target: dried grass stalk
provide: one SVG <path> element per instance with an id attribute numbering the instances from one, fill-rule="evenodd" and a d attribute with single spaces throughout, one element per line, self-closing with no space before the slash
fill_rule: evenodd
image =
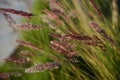
<path id="1" fill-rule="evenodd" d="M 12 26 L 16 23 L 9 14 L 3 13 L 3 15 L 8 23 L 9 23 L 9 26 L 14 27 Z"/>

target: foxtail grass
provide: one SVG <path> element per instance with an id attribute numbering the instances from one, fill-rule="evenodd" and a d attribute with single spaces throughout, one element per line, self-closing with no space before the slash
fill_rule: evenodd
<path id="1" fill-rule="evenodd" d="M 119 19 L 118 10 L 116 2 L 116 0 L 106 0 L 102 1 L 98 0 L 57 0 L 44 0 L 39 1 L 39 0 L 35 2 L 35 7 L 32 13 L 14 10 L 15 9 L 0 8 L 0 12 L 3 13 L 10 13 L 23 16 L 24 17 L 28 17 L 28 19 L 24 22 L 30 24 L 22 24 L 15 27 L 20 29 L 22 29 L 17 31 L 21 34 L 19 39 L 16 42 L 20 44 L 20 45 L 17 52 L 16 53 L 17 56 L 23 57 L 27 60 L 29 58 L 30 58 L 30 62 L 29 60 L 26 64 L 19 64 L 18 66 L 14 63 L 10 63 L 7 67 L 9 67 L 13 64 L 17 67 L 23 68 L 20 70 L 15 70 L 23 74 L 17 78 L 22 80 L 26 79 L 33 80 L 39 80 L 39 78 L 46 80 L 119 80 L 120 78 L 120 68 L 119 70 L 120 62 L 120 51 L 119 38 L 120 34 L 119 25 Z M 10 78 L 12 77 L 8 76 L 6 77 Z M 32 15 L 35 14 L 36 16 Z M 107 10 L 108 12 L 105 11 Z M 35 25 L 32 24 L 37 24 Z"/>

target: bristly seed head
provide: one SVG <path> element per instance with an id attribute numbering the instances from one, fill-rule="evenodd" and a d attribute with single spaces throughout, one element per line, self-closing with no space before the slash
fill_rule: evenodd
<path id="1" fill-rule="evenodd" d="M 94 0 L 89 0 L 95 9 L 97 13 L 98 13 L 101 18 L 104 18 L 104 15 L 103 14 L 96 4 L 95 4 Z"/>
<path id="2" fill-rule="evenodd" d="M 24 51 L 20 51 L 20 55 L 21 54 L 24 56 L 32 56 L 34 54 L 32 52 L 25 50 Z"/>
<path id="3" fill-rule="evenodd" d="M 43 10 L 43 12 L 44 12 L 49 16 L 51 20 L 53 20 L 58 24 L 62 24 L 62 22 L 59 17 L 59 16 L 55 14 L 55 13 L 46 9 L 47 10 Z"/>
<path id="4" fill-rule="evenodd" d="M 66 34 L 68 35 L 64 35 L 62 39 L 66 40 L 64 39 L 73 40 L 78 40 L 83 42 L 88 45 L 96 46 L 101 48 L 105 47 L 105 46 L 101 40 L 96 36 L 91 37 L 89 36 L 82 35 L 78 35 Z"/>
<path id="5" fill-rule="evenodd" d="M 60 53 L 69 57 L 76 56 L 77 56 L 77 53 L 73 50 L 71 49 L 71 45 L 63 42 L 51 41 L 51 48 Z"/>
<path id="6" fill-rule="evenodd" d="M 23 58 L 18 58 L 14 56 L 12 56 L 10 57 L 5 59 L 6 61 L 11 62 L 18 63 L 19 64 L 23 63 L 27 63 L 27 60 Z"/>
<path id="7" fill-rule="evenodd" d="M 110 44 L 116 45 L 114 41 L 109 37 L 108 36 L 104 30 L 96 23 L 94 22 L 90 22 L 90 27 L 97 32 L 106 39 L 112 43 Z"/>
<path id="8" fill-rule="evenodd" d="M 96 23 L 94 22 L 90 22 L 90 27 L 94 29 L 96 31 L 102 35 L 106 35 L 105 31 Z"/>
<path id="9" fill-rule="evenodd" d="M 4 73 L 0 73 L 0 79 L 3 79 L 8 78 L 12 76 L 18 77 L 22 75 L 21 73 L 17 72 L 8 72 Z"/>
<path id="10" fill-rule="evenodd" d="M 80 35 L 75 36 L 77 35 L 65 35 L 64 37 L 69 39 L 73 39 L 82 40 L 91 40 L 92 38 L 88 36 Z"/>
<path id="11" fill-rule="evenodd" d="M 65 10 L 63 10 L 63 6 L 59 1 L 53 0 L 49 0 L 49 6 L 52 11 L 55 10 L 62 12 Z"/>
<path id="12" fill-rule="evenodd" d="M 41 51 L 42 49 L 37 47 L 31 43 L 30 42 L 26 42 L 21 40 L 17 40 L 15 41 L 23 46 L 28 47 L 32 49 Z"/>
<path id="13" fill-rule="evenodd" d="M 34 25 L 30 23 L 26 23 L 24 24 L 16 25 L 13 27 L 19 30 L 28 30 L 26 31 L 31 30 L 40 30 L 41 28 L 42 27 L 38 25 Z"/>
<path id="14" fill-rule="evenodd" d="M 63 36 L 61 34 L 49 33 L 51 36 L 56 38 L 60 40 L 63 40 Z"/>
<path id="15" fill-rule="evenodd" d="M 59 68 L 61 64 L 57 62 L 49 62 L 45 64 L 37 64 L 29 68 L 25 69 L 25 73 L 33 73 L 42 72 L 46 70 L 51 70 L 58 69 Z"/>
<path id="16" fill-rule="evenodd" d="M 34 14 L 23 11 L 19 11 L 14 9 L 6 8 L 0 8 L 0 13 L 10 13 L 22 16 L 30 19 L 32 16 L 36 16 Z"/>

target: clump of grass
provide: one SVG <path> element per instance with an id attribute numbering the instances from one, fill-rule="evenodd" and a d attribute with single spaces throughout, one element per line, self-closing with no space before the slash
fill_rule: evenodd
<path id="1" fill-rule="evenodd" d="M 120 79 L 119 58 L 120 60 L 119 53 L 120 53 L 119 46 L 119 34 L 120 32 L 118 26 L 119 28 L 118 21 L 120 19 L 116 18 L 119 17 L 115 0 L 112 0 L 110 3 L 109 0 L 102 1 L 88 0 L 49 0 L 48 2 L 46 1 L 38 1 L 36 4 L 37 8 L 36 6 L 35 12 L 33 11 L 36 16 L 33 17 L 32 13 L 29 13 L 12 9 L 6 9 L 0 8 L 0 12 L 8 13 L 19 14 L 26 17 L 32 17 L 28 19 L 27 18 L 26 22 L 31 24 L 24 24 L 18 25 L 18 28 L 23 29 L 19 32 L 21 33 L 20 39 L 16 41 L 18 43 L 22 45 L 18 50 L 16 56 L 31 60 L 26 63 L 17 65 L 12 63 L 9 64 L 8 69 L 12 64 L 16 67 L 18 67 L 17 71 L 23 74 L 19 77 L 23 80 L 25 79 L 34 80 L 39 80 L 37 79 L 41 77 L 41 79 L 50 80 L 105 80 L 118 80 Z M 100 5 L 105 3 L 104 2 L 111 8 L 114 10 L 110 10 L 112 15 L 110 15 L 106 17 L 105 15 L 107 15 L 102 9 Z M 113 3 L 113 6 L 109 6 L 109 5 Z M 37 5 L 41 4 L 41 6 Z M 25 13 L 25 15 L 22 14 Z M 116 15 L 113 14 L 115 13 Z M 35 25 L 32 24 L 37 24 Z M 14 59 L 13 62 L 15 61 Z M 44 63 L 42 64 L 39 63 Z"/>

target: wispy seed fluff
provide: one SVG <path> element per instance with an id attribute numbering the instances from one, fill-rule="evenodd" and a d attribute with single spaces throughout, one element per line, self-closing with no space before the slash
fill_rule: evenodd
<path id="1" fill-rule="evenodd" d="M 46 70 L 51 70 L 58 69 L 59 68 L 61 64 L 57 62 L 49 62 L 45 64 L 37 64 L 29 68 L 25 69 L 25 73 L 33 73 L 42 72 Z"/>
<path id="2" fill-rule="evenodd" d="M 24 31 L 29 30 L 40 30 L 41 28 L 41 26 L 32 24 L 30 23 L 26 23 L 24 24 L 16 25 L 13 27 L 19 30 L 26 30 Z"/>

